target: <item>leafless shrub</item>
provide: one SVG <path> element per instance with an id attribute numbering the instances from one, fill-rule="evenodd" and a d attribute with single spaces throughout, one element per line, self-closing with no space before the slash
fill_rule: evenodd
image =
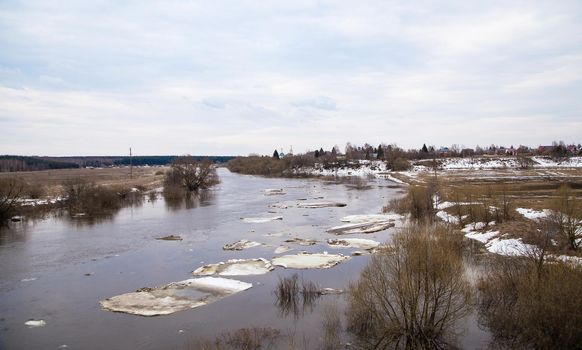
<path id="1" fill-rule="evenodd" d="M 496 345 L 505 348 L 562 349 L 578 349 L 582 343 L 582 303 L 580 303 L 580 286 L 582 286 L 582 267 L 560 263 L 551 263 L 539 265 L 532 259 L 499 257 L 478 283 L 479 295 L 479 312 L 481 322 L 491 330 L 495 338 Z"/>
<path id="2" fill-rule="evenodd" d="M 66 204 L 70 214 L 83 213 L 90 215 L 102 214 L 118 210 L 122 207 L 123 198 L 117 190 L 111 187 L 103 186 L 98 186 L 93 183 L 88 182 L 82 179 L 69 179 L 63 183 L 63 187 L 66 197 Z"/>
<path id="3" fill-rule="evenodd" d="M 335 304 L 327 304 L 323 306 L 322 316 L 323 318 L 322 324 L 323 336 L 323 349 L 328 350 L 333 350 L 340 349 L 341 345 L 341 334 L 342 328 L 341 317 L 340 312 L 338 308 Z"/>
<path id="4" fill-rule="evenodd" d="M 555 197 L 549 201 L 548 205 L 551 210 L 551 214 L 548 218 L 549 222 L 552 224 L 559 234 L 559 239 L 565 242 L 569 249 L 576 251 L 580 247 L 582 235 L 582 206 L 570 187 L 566 185 L 562 185 L 558 190 Z"/>
<path id="5" fill-rule="evenodd" d="M 349 296 L 349 306 L 347 314 L 348 328 L 356 337 L 358 344 L 364 348 L 440 348 L 453 343 L 457 321 L 469 312 L 470 286 L 465 277 L 461 253 L 462 237 L 441 226 L 412 226 L 395 235 L 393 249 L 372 256 L 372 260 L 363 271 L 358 282 L 351 286 Z"/>
<path id="6" fill-rule="evenodd" d="M 285 317 L 292 314 L 296 320 L 300 318 L 307 310 L 312 311 L 317 299 L 321 295 L 318 286 L 314 283 L 310 281 L 299 281 L 299 277 L 296 273 L 289 277 L 279 278 L 279 282 L 274 292 L 276 299 L 275 303 L 281 314 Z"/>
<path id="7" fill-rule="evenodd" d="M 194 349 L 211 350 L 259 350 L 278 349 L 283 336 L 279 330 L 267 327 L 254 327 L 250 328 L 243 328 L 230 333 L 226 333 L 218 337 L 212 342 L 206 342 L 191 344 L 190 348 Z"/>
<path id="8" fill-rule="evenodd" d="M 516 161 L 517 159 L 518 166 L 522 169 L 531 169 L 534 165 L 535 163 L 532 158 L 522 154 L 520 154 L 521 155 L 518 155 Z"/>
<path id="9" fill-rule="evenodd" d="M 412 185 L 408 187 L 407 193 L 405 197 L 391 201 L 389 206 L 384 209 L 384 211 L 394 211 L 403 214 L 410 214 L 412 219 L 419 221 L 424 221 L 433 222 L 435 215 L 434 197 L 437 189 L 425 186 Z"/>
<path id="10" fill-rule="evenodd" d="M 238 157 L 228 162 L 227 167 L 231 172 L 253 175 L 276 176 L 283 176 L 289 173 L 290 165 L 289 160 L 290 158 L 286 157 L 282 159 L 276 159 L 269 157 L 249 156 L 251 157 Z"/>
<path id="11" fill-rule="evenodd" d="M 195 192 L 202 189 L 207 189 L 219 183 L 219 180 L 214 165 L 209 160 L 199 161 L 191 156 L 177 157 L 172 163 L 170 170 L 166 173 L 164 181 L 164 188 L 168 187 L 179 188 L 189 192 Z"/>
<path id="12" fill-rule="evenodd" d="M 404 171 L 408 170 L 412 167 L 411 166 L 410 162 L 406 159 L 402 158 L 399 157 L 390 162 L 389 160 L 389 167 L 394 171 Z"/>
<path id="13" fill-rule="evenodd" d="M 17 178 L 0 178 L 0 224 L 12 216 L 19 205 L 19 200 L 22 198 L 25 187 L 25 183 Z"/>

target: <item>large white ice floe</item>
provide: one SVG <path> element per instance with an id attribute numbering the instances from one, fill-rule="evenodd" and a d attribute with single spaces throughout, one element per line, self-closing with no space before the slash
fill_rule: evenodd
<path id="1" fill-rule="evenodd" d="M 112 311 L 144 316 L 150 316 L 165 315 L 180 311 L 186 310 L 209 304 L 236 293 L 243 291 L 252 287 L 253 284 L 235 280 L 216 277 L 204 277 L 202 278 L 196 278 L 168 284 L 161 287 L 151 288 L 143 288 L 135 292 L 118 295 L 100 302 L 103 309 Z"/>
<path id="2" fill-rule="evenodd" d="M 247 239 L 243 239 L 236 242 L 227 244 L 223 246 L 223 250 L 241 250 L 259 246 L 263 245 L 262 244 L 258 242 L 246 240 Z"/>
<path id="3" fill-rule="evenodd" d="M 520 239 L 508 239 L 495 238 L 487 242 L 486 247 L 488 251 L 496 254 L 510 256 L 524 256 L 534 252 L 537 247 L 533 245 L 523 243 Z"/>
<path id="4" fill-rule="evenodd" d="M 550 210 L 546 209 L 539 211 L 533 209 L 523 208 L 517 208 L 516 211 L 518 212 L 526 218 L 532 220 L 538 220 L 543 219 L 547 217 L 551 214 Z"/>
<path id="5" fill-rule="evenodd" d="M 336 248 L 352 248 L 365 249 L 365 250 L 377 248 L 380 244 L 379 242 L 372 240 L 368 239 L 354 238 L 344 238 L 340 239 L 328 239 L 327 242 L 331 247 Z"/>
<path id="6" fill-rule="evenodd" d="M 273 265 L 294 269 L 309 269 L 314 268 L 325 269 L 330 268 L 346 260 L 350 260 L 350 257 L 339 254 L 315 253 L 310 253 L 302 252 L 295 255 L 286 255 L 273 258 L 272 261 Z"/>
<path id="7" fill-rule="evenodd" d="M 281 216 L 277 216 L 273 217 L 257 217 L 241 218 L 243 222 L 248 223 L 265 223 L 278 220 L 283 220 L 283 217 Z"/>
<path id="8" fill-rule="evenodd" d="M 348 204 L 336 202 L 312 202 L 310 203 L 299 203 L 298 206 L 300 208 L 306 208 L 313 209 L 317 208 L 336 207 L 344 207 Z"/>
<path id="9" fill-rule="evenodd" d="M 333 234 L 338 235 L 353 234 L 368 233 L 372 233 L 385 230 L 395 226 L 395 223 L 392 221 L 373 221 L 371 222 L 361 222 L 351 223 L 333 227 L 327 230 L 327 232 Z"/>
<path id="10" fill-rule="evenodd" d="M 339 221 L 346 222 L 356 223 L 373 222 L 379 222 L 394 221 L 398 220 L 402 218 L 402 216 L 398 214 L 359 214 L 357 215 L 350 215 L 342 217 Z"/>
<path id="11" fill-rule="evenodd" d="M 193 275 L 200 276 L 216 275 L 227 276 L 256 275 L 264 274 L 274 269 L 271 263 L 267 260 L 262 258 L 256 259 L 233 259 L 215 264 L 209 264 L 201 267 L 192 272 Z"/>

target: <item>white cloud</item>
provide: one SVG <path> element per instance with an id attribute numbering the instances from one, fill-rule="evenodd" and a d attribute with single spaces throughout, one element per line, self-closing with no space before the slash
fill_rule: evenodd
<path id="1" fill-rule="evenodd" d="M 440 2 L 368 1 L 357 3 L 341 1 L 265 3 L 256 1 L 232 1 L 219 4 L 173 1 L 161 3 L 121 3 L 113 1 L 86 3 L 31 1 L 24 4 L 8 1 L 0 3 L 0 102 L 1 153 L 38 154 L 123 154 L 128 144 L 148 154 L 175 153 L 242 154 L 253 152 L 271 153 L 273 148 L 292 146 L 299 151 L 337 144 L 395 142 L 408 148 L 426 144 L 541 144 L 556 139 L 580 142 L 581 129 L 579 92 L 582 88 L 582 5 L 577 2 L 500 1 L 477 3 L 457 0 Z"/>

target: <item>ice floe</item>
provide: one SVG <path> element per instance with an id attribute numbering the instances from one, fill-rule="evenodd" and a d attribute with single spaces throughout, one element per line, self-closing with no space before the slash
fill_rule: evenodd
<path id="1" fill-rule="evenodd" d="M 243 222 L 248 223 L 265 223 L 278 220 L 283 220 L 283 217 L 281 216 L 276 216 L 274 217 L 261 217 L 245 218 L 241 218 Z"/>
<path id="2" fill-rule="evenodd" d="M 143 288 L 135 292 L 118 295 L 100 302 L 103 309 L 112 311 L 144 316 L 148 316 L 167 315 L 176 312 L 194 308 L 212 303 L 231 295 L 248 289 L 252 287 L 251 283 L 217 277 L 203 277 L 171 283 L 161 287 L 153 288 Z"/>
<path id="3" fill-rule="evenodd" d="M 42 320 L 36 320 L 33 319 L 26 321 L 24 324 L 30 328 L 44 327 L 47 324 L 46 321 Z"/>
<path id="4" fill-rule="evenodd" d="M 241 250 L 259 246 L 263 245 L 262 244 L 258 242 L 246 240 L 247 239 L 243 239 L 236 242 L 224 245 L 222 250 Z"/>
<path id="5" fill-rule="evenodd" d="M 348 205 L 344 203 L 334 202 L 313 202 L 311 203 L 299 203 L 298 206 L 300 208 L 308 208 L 313 209 L 317 208 L 336 207 L 344 207 Z"/>
<path id="6" fill-rule="evenodd" d="M 359 214 L 357 215 L 349 215 L 341 218 L 340 221 L 345 222 L 357 223 L 374 222 L 381 222 L 394 221 L 398 220 L 402 218 L 402 216 L 398 214 Z"/>
<path id="7" fill-rule="evenodd" d="M 327 242 L 331 247 L 338 248 L 350 248 L 367 249 L 365 250 L 377 248 L 380 244 L 379 242 L 372 240 L 368 239 L 354 238 L 343 238 L 341 239 L 328 239 Z"/>
<path id="8" fill-rule="evenodd" d="M 274 252 L 275 254 L 279 254 L 287 252 L 293 250 L 293 248 L 286 246 L 282 245 L 278 247 L 277 247 Z"/>
<path id="9" fill-rule="evenodd" d="M 309 269 L 314 268 L 325 269 L 330 268 L 346 260 L 350 260 L 350 257 L 339 254 L 315 253 L 310 253 L 302 252 L 295 255 L 286 255 L 273 258 L 272 261 L 273 265 L 294 269 Z"/>
<path id="10" fill-rule="evenodd" d="M 353 234 L 368 233 L 372 233 L 385 230 L 395 226 L 395 223 L 391 221 L 379 221 L 377 222 L 373 222 L 351 223 L 333 227 L 327 230 L 327 232 L 333 234 L 338 235 Z"/>
<path id="11" fill-rule="evenodd" d="M 318 241 L 314 239 L 309 239 L 299 238 L 295 237 L 297 238 L 288 239 L 283 242 L 288 243 L 292 243 L 304 246 L 309 246 L 314 245 L 319 242 Z"/>
<path id="12" fill-rule="evenodd" d="M 266 189 L 263 191 L 265 195 L 282 195 L 287 194 L 282 190 L 284 189 Z"/>
<path id="13" fill-rule="evenodd" d="M 156 240 L 176 241 L 180 241 L 183 239 L 180 236 L 176 235 L 168 235 L 170 236 L 158 237 L 157 236 Z"/>
<path id="14" fill-rule="evenodd" d="M 200 276 L 216 275 L 227 276 L 254 275 L 261 275 L 273 270 L 274 268 L 268 260 L 261 258 L 256 259 L 232 259 L 227 261 L 214 264 L 209 264 L 201 267 L 192 272 L 193 275 Z"/>

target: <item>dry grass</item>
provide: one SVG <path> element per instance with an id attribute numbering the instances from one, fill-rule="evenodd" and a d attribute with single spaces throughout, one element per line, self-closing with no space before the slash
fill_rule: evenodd
<path id="1" fill-rule="evenodd" d="M 16 177 L 26 182 L 29 186 L 37 188 L 41 187 L 45 188 L 45 194 L 49 196 L 56 196 L 62 194 L 62 184 L 68 180 L 75 179 L 81 179 L 87 182 L 99 185 L 113 186 L 138 187 L 149 189 L 161 186 L 163 179 L 163 174 L 158 173 L 161 169 L 158 167 L 134 167 L 132 176 L 130 179 L 130 168 L 74 169 L 65 169 L 25 172 L 0 173 L 0 179 L 7 178 Z"/>

